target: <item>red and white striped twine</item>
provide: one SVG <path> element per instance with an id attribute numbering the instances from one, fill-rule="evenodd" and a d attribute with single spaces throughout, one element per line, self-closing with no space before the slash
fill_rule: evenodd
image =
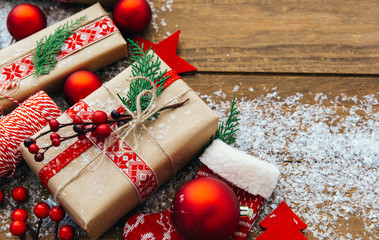
<path id="1" fill-rule="evenodd" d="M 13 175 L 17 164 L 23 159 L 20 151 L 19 146 L 24 140 L 37 132 L 47 125 L 49 120 L 59 117 L 62 113 L 57 106 L 47 94 L 42 91 L 40 91 L 26 100 L 10 114 L 0 119 L 0 177 L 6 176 L 11 172 L 9 177 Z"/>

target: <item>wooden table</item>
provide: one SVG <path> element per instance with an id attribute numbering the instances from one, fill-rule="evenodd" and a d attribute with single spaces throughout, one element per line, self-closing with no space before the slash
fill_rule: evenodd
<path id="1" fill-rule="evenodd" d="M 175 0 L 169 6 L 167 1 L 153 0 L 153 4 L 158 17 L 154 20 L 156 28 L 152 24 L 142 37 L 157 42 L 179 29 L 181 30 L 178 53 L 183 58 L 198 68 L 199 74 L 183 76 L 184 80 L 198 93 L 209 95 L 220 89 L 226 94 L 226 99 L 232 99 L 234 94 L 239 98 L 253 99 L 265 93 L 267 89 L 276 88 L 283 97 L 302 93 L 304 104 L 314 102 L 314 96 L 307 93 L 324 93 L 333 98 L 342 94 L 361 97 L 372 93 L 377 99 L 379 90 L 379 0 L 337 0 L 331 1 L 321 0 L 307 1 L 295 0 L 291 1 L 269 0 Z M 160 204 L 148 201 L 132 213 L 165 209 L 182 183 L 193 177 L 199 166 L 199 162 L 194 161 L 158 192 L 163 200 Z M 344 237 L 353 234 L 365 239 L 375 238 L 375 235 L 365 235 L 363 221 L 354 216 L 342 224 L 349 226 L 348 230 L 341 227 L 339 234 Z M 121 239 L 122 228 L 127 218 L 125 218 L 104 235 L 102 239 Z M 263 231 L 256 223 L 247 239 L 256 239 Z M 75 12 L 86 7 L 83 5 L 63 5 L 67 11 Z M 116 74 L 120 65 L 115 64 L 108 68 L 115 71 L 104 77 L 107 81 Z M 304 235 L 309 239 L 318 239 L 308 230 Z M 5 187 L 10 180 L 1 180 L 0 187 Z M 346 117 L 347 111 L 340 111 L 340 118 Z M 22 166 L 20 171 L 28 172 L 27 167 Z M 233 91 L 237 84 L 241 86 L 237 92 Z M 357 104 L 353 102 L 346 103 L 351 107 Z M 4 239 L 4 232 L 0 231 L 0 238 Z M 254 92 L 249 91 L 250 86 L 254 87 Z M 374 111 L 378 112 L 379 108 L 375 106 Z M 57 93 L 57 100 L 62 96 Z"/>

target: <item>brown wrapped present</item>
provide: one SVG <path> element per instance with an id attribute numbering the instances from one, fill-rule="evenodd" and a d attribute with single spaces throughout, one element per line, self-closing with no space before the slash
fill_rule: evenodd
<path id="1" fill-rule="evenodd" d="M 109 16 L 98 3 L 88 8 L 60 22 L 38 32 L 0 51 L 0 96 L 0 106 L 1 110 L 7 113 L 18 105 L 11 101 L 7 97 L 14 99 L 21 102 L 33 94 L 41 90 L 51 93 L 61 87 L 65 79 L 72 73 L 78 70 L 82 70 L 95 71 L 127 55 L 127 44 Z M 57 57 L 58 62 L 54 69 L 47 75 L 39 75 L 35 78 L 33 75 L 35 69 L 32 60 L 32 56 L 37 46 L 37 42 L 45 36 L 53 34 L 57 28 L 69 22 L 76 20 L 86 15 L 79 28 L 65 41 L 65 44 Z"/>
<path id="2" fill-rule="evenodd" d="M 118 0 L 53 0 L 57 2 L 72 3 L 77 3 L 88 4 L 92 4 L 98 2 L 105 6 L 111 6 L 109 7 L 114 7 Z"/>
<path id="3" fill-rule="evenodd" d="M 116 135 L 112 145 L 108 145 L 102 140 L 87 134 L 88 139 L 82 141 L 74 139 L 62 142 L 61 147 L 49 149 L 45 154 L 45 160 L 38 163 L 23 145 L 21 148 L 22 154 L 29 165 L 69 214 L 73 220 L 83 228 L 92 239 L 100 236 L 138 204 L 149 196 L 161 185 L 173 176 L 200 152 L 203 146 L 207 144 L 217 129 L 218 117 L 189 87 L 185 82 L 162 61 L 160 67 L 162 71 L 167 70 L 170 75 L 170 85 L 165 88 L 154 104 L 156 110 L 169 104 L 190 99 L 179 107 L 161 111 L 158 117 L 140 123 L 128 134 L 119 136 L 125 137 L 123 145 L 119 144 L 122 140 Z M 69 123 L 74 116 L 78 115 L 87 120 L 95 110 L 101 110 L 108 113 L 122 106 L 116 95 L 124 96 L 130 85 L 132 73 L 132 67 L 130 66 L 114 78 L 86 98 L 69 109 L 65 114 L 58 118 L 60 123 Z M 43 146 L 50 145 L 50 140 L 48 135 L 38 139 L 38 145 Z M 75 134 L 71 128 L 65 128 L 58 131 L 63 136 Z M 127 150 L 119 150 L 121 145 Z"/>

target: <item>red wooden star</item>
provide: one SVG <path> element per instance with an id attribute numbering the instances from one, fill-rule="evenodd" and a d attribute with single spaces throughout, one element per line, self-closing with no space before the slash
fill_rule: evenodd
<path id="1" fill-rule="evenodd" d="M 186 72 L 197 71 L 197 69 L 193 66 L 184 60 L 176 54 L 179 38 L 180 30 L 179 30 L 157 44 L 151 42 L 142 38 L 135 36 L 134 39 L 138 44 L 141 48 L 143 42 L 143 50 L 145 51 L 151 47 L 167 65 L 177 73 L 182 73 Z"/>

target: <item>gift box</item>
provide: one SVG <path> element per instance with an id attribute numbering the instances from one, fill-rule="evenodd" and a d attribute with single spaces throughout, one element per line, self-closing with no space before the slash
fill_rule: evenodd
<path id="1" fill-rule="evenodd" d="M 0 119 L 0 177 L 12 176 L 18 163 L 20 163 L 22 159 L 21 153 L 19 150 L 19 146 L 24 140 L 37 132 L 47 125 L 49 120 L 55 119 L 62 114 L 58 107 L 48 95 L 42 91 L 32 96 L 25 101 L 11 113 Z"/>
<path id="2" fill-rule="evenodd" d="M 0 95 L 10 97 L 20 102 L 23 101 L 31 95 L 41 90 L 50 93 L 62 87 L 64 80 L 72 73 L 79 70 L 95 71 L 127 55 L 127 46 L 125 41 L 117 28 L 107 13 L 98 3 L 88 8 L 60 22 L 38 32 L 22 40 L 15 43 L 0 51 Z M 84 19 L 80 24 L 80 28 L 75 31 L 66 41 L 57 57 L 58 62 L 54 69 L 48 74 L 44 75 L 33 76 L 34 70 L 34 66 L 32 60 L 32 56 L 37 46 L 37 41 L 39 41 L 44 37 L 53 34 L 57 28 L 69 22 L 77 20 L 85 15 Z M 18 105 L 4 97 L 0 99 L 0 108 L 6 114 Z"/>
<path id="3" fill-rule="evenodd" d="M 158 117 L 154 116 L 136 127 L 133 131 L 126 135 L 123 145 L 124 150 L 120 148 L 118 136 L 110 147 L 104 147 L 104 141 L 90 135 L 87 140 L 81 140 L 72 139 L 68 141 L 64 141 L 60 147 L 51 149 L 45 153 L 45 160 L 41 162 L 36 162 L 25 146 L 21 146 L 22 154 L 34 173 L 38 175 L 43 183 L 51 192 L 66 210 L 73 220 L 83 228 L 92 239 L 100 236 L 138 204 L 149 196 L 161 185 L 173 176 L 191 160 L 195 158 L 216 132 L 218 124 L 218 117 L 178 75 L 165 63 L 161 60 L 160 71 L 167 70 L 170 77 L 166 83 L 165 88 L 154 104 L 155 108 L 188 99 L 182 106 L 161 111 Z M 76 114 L 87 120 L 95 110 L 101 110 L 108 113 L 123 106 L 115 95 L 124 96 L 128 90 L 132 77 L 132 67 L 130 66 L 114 78 L 80 102 L 75 105 L 58 118 L 60 123 L 69 123 Z M 49 136 L 45 136 L 37 143 L 42 146 L 50 144 Z M 70 127 L 59 133 L 63 136 L 75 134 Z M 156 59 L 156 54 L 152 60 Z M 42 132 L 49 129 L 45 128 Z"/>
<path id="4" fill-rule="evenodd" d="M 109 6 L 111 7 L 115 6 L 115 5 L 118 0 L 53 0 L 57 2 L 72 3 L 76 3 L 89 4 L 93 4 L 97 2 L 98 2 L 105 6 Z"/>

